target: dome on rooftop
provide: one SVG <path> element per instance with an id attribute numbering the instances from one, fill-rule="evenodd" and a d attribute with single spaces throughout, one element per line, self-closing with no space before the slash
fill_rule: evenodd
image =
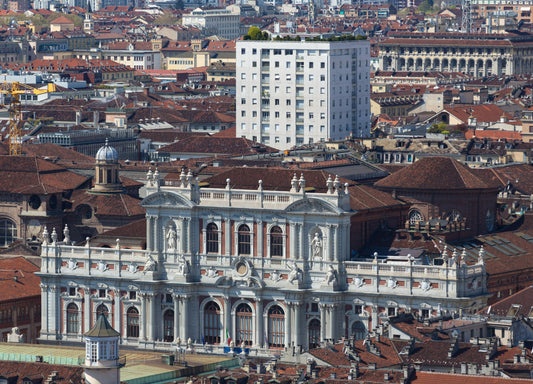
<path id="1" fill-rule="evenodd" d="M 106 140 L 105 145 L 100 148 L 97 153 L 95 159 L 98 161 L 118 161 L 118 154 L 116 150 L 108 144 L 108 140 L 106 137 Z"/>

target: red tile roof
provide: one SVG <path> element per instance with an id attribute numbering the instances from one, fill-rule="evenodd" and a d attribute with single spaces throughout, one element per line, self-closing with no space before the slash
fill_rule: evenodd
<path id="1" fill-rule="evenodd" d="M 533 381 L 529 379 L 515 379 L 499 377 L 483 376 L 465 375 L 430 372 L 416 372 L 414 376 L 411 380 L 411 384 L 434 384 L 438 383 L 453 384 L 511 384 L 530 383 Z"/>
<path id="2" fill-rule="evenodd" d="M 454 190 L 483 189 L 491 188 L 491 186 L 475 176 L 470 168 L 449 157 L 438 157 L 436 156 L 423 158 L 411 165 L 398 171 L 375 183 L 375 187 L 387 189 L 415 189 L 419 190 L 442 189 Z"/>
<path id="3" fill-rule="evenodd" d="M 95 214 L 98 216 L 111 216 L 126 217 L 137 216 L 142 217 L 145 213 L 145 209 L 139 205 L 140 200 L 123 193 L 109 194 L 100 194 L 90 193 L 84 190 L 75 190 L 71 197 L 73 211 L 80 205 L 85 204 L 95 208 Z"/>
<path id="4" fill-rule="evenodd" d="M 39 271 L 39 267 L 28 261 L 23 257 L 14 257 L 16 258 L 0 259 L 0 302 L 16 300 L 29 297 L 37 296 L 41 296 L 40 279 L 35 273 Z"/>
<path id="5" fill-rule="evenodd" d="M 74 25 L 74 22 L 67 18 L 63 16 L 61 16 L 57 18 L 50 22 L 50 24 L 70 24 Z"/>
<path id="6" fill-rule="evenodd" d="M 69 171 L 60 166 L 38 158 L 30 157 L 0 156 L 0 178 L 2 182 L 0 186 L 0 191 L 15 193 L 35 194 L 41 194 L 58 192 L 75 189 L 87 182 L 88 178 Z"/>
<path id="7" fill-rule="evenodd" d="M 274 153 L 279 151 L 277 150 L 244 138 L 210 137 L 190 137 L 177 142 L 158 149 L 159 152 L 180 153 L 206 154 L 213 155 L 217 154 L 238 155 L 249 155 L 259 153 Z"/>
<path id="8" fill-rule="evenodd" d="M 57 372 L 56 378 L 51 381 L 49 381 L 57 384 L 65 384 L 80 383 L 84 382 L 84 368 L 81 366 L 71 366 L 54 364 L 42 363 L 12 362 L 14 361 L 0 361 L 0 376 L 11 378 L 7 381 L 11 384 L 21 384 L 26 383 L 26 378 L 31 378 L 36 380 L 31 383 L 40 383 L 49 382 L 47 379 L 55 372 Z"/>

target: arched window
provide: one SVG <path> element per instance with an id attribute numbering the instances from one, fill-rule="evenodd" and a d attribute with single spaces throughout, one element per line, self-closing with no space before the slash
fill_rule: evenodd
<path id="1" fill-rule="evenodd" d="M 220 316 L 220 309 L 216 302 L 210 301 L 204 308 L 204 338 L 206 343 L 211 344 L 220 344 L 220 335 L 221 331 Z"/>
<path id="2" fill-rule="evenodd" d="M 419 211 L 415 210 L 412 210 L 409 214 L 409 223 L 413 225 L 417 223 L 418 222 L 423 220 L 423 216 L 422 215 Z"/>
<path id="3" fill-rule="evenodd" d="M 206 252 L 209 253 L 218 253 L 219 251 L 218 242 L 219 244 L 218 233 L 218 229 L 217 225 L 213 223 L 209 223 L 206 228 Z"/>
<path id="4" fill-rule="evenodd" d="M 139 314 L 138 310 L 134 307 L 130 307 L 127 311 L 127 317 L 126 321 L 127 325 L 127 337 L 135 338 L 139 337 Z"/>
<path id="5" fill-rule="evenodd" d="M 252 345 L 253 329 L 253 320 L 252 311 L 249 305 L 243 303 L 238 306 L 236 310 L 236 345 L 247 346 Z"/>
<path id="6" fill-rule="evenodd" d="M 251 244 L 250 229 L 247 225 L 244 224 L 239 227 L 238 232 L 238 255 L 250 255 L 251 248 Z"/>
<path id="7" fill-rule="evenodd" d="M 283 255 L 283 233 L 280 227 L 279 226 L 275 226 L 271 228 L 270 235 L 270 256 L 273 257 L 282 257 Z"/>
<path id="8" fill-rule="evenodd" d="M 168 310 L 164 312 L 163 321 L 164 342 L 172 342 L 174 339 L 174 311 L 172 310 Z"/>
<path id="9" fill-rule="evenodd" d="M 318 348 L 320 345 L 320 331 L 321 325 L 320 320 L 316 319 L 312 319 L 309 323 L 308 333 L 309 335 L 309 349 L 314 348 Z"/>
<path id="10" fill-rule="evenodd" d="M 109 319 L 109 312 L 107 306 L 103 305 L 105 304 L 101 304 L 97 307 L 96 312 L 96 318 L 98 319 L 99 316 L 103 314 L 106 318 L 107 319 Z"/>
<path id="11" fill-rule="evenodd" d="M 366 328 L 363 322 L 361 321 L 356 321 L 352 324 L 351 331 L 352 335 L 354 335 L 355 339 L 359 340 L 363 339 L 366 335 Z"/>
<path id="12" fill-rule="evenodd" d="M 284 312 L 280 306 L 274 305 L 269 309 L 268 314 L 268 339 L 269 347 L 278 348 L 284 347 Z"/>
<path id="13" fill-rule="evenodd" d="M 78 306 L 74 303 L 70 303 L 67 307 L 67 317 L 66 319 L 67 333 L 77 334 L 79 331 L 79 313 Z"/>
<path id="14" fill-rule="evenodd" d="M 6 247 L 13 243 L 17 236 L 17 231 L 15 223 L 8 219 L 2 219 L 0 222 L 0 247 Z"/>

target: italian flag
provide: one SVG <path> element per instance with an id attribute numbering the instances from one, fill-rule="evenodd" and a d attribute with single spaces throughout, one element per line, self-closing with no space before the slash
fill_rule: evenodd
<path id="1" fill-rule="evenodd" d="M 231 338 L 228 330 L 226 327 L 226 335 L 228 346 L 229 346 L 231 342 Z"/>

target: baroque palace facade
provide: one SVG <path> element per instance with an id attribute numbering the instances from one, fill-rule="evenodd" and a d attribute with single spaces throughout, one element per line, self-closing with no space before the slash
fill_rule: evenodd
<path id="1" fill-rule="evenodd" d="M 477 77 L 522 74 L 533 72 L 533 35 L 527 33 L 485 34 L 439 33 L 422 33 L 396 32 L 390 34 L 391 38 L 379 43 L 379 69 L 384 71 L 441 72 L 461 72 Z"/>
<path id="2" fill-rule="evenodd" d="M 466 265 L 463 256 L 442 251 L 443 265 L 431 265 L 418 256 L 359 259 L 353 260 L 350 249 L 352 220 L 356 212 L 351 208 L 348 184 L 341 184 L 338 178 L 329 177 L 320 193 L 307 186 L 303 176 L 286 180 L 286 190 L 265 190 L 260 179 L 253 189 L 235 189 L 228 178 L 226 187 L 201 187 L 191 174 L 182 173 L 176 181 L 164 181 L 150 171 L 147 176 L 147 197 L 141 202 L 147 213 L 147 245 L 145 250 L 124 249 L 118 239 L 114 248 L 94 248 L 88 240 L 85 246 L 72 246 L 67 233 L 60 236 L 55 231 L 43 234 L 41 278 L 42 296 L 42 319 L 41 342 L 58 343 L 81 342 L 83 334 L 94 325 L 99 314 L 104 313 L 115 330 L 120 331 L 122 345 L 149 349 L 194 344 L 197 350 L 221 352 L 229 345 L 259 353 L 296 346 L 305 349 L 319 345 L 322 341 L 351 336 L 362 338 L 389 317 L 403 311 L 415 313 L 426 318 L 463 311 L 474 311 L 484 306 L 487 298 L 485 265 L 482 254 L 476 264 Z"/>

